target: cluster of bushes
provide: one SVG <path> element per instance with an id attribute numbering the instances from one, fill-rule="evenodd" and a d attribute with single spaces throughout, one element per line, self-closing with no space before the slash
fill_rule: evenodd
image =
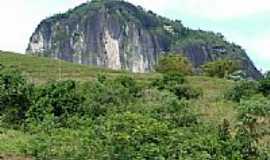
<path id="1" fill-rule="evenodd" d="M 31 99 L 33 91 L 33 86 L 27 83 L 27 81 L 22 75 L 20 71 L 13 67 L 11 68 L 7 68 L 3 66 L 0 66 L 0 113 L 4 118 L 6 122 L 11 122 L 17 125 L 21 125 L 21 120 L 26 118 L 26 112 L 31 104 Z"/>
<path id="2" fill-rule="evenodd" d="M 201 66 L 202 72 L 205 76 L 221 78 L 225 78 L 237 81 L 243 80 L 247 79 L 247 75 L 242 71 L 240 69 L 240 63 L 237 61 L 226 59 L 222 60 L 219 60 L 207 63 L 206 64 Z M 177 54 L 173 53 L 175 54 L 169 54 L 161 56 L 155 68 L 156 71 L 160 73 L 176 73 L 186 75 L 192 75 L 193 73 L 193 69 L 192 65 L 186 57 L 179 53 Z"/>
<path id="3" fill-rule="evenodd" d="M 99 75 L 95 81 L 81 83 L 70 80 L 57 82 L 52 82 L 42 85 L 36 86 L 29 84 L 24 78 L 19 71 L 14 68 L 1 68 L 0 73 L 1 76 L 0 81 L 1 88 L 0 105 L 1 113 L 5 113 L 3 114 L 4 121 L 19 125 L 27 122 L 39 124 L 47 120 L 48 117 L 53 118 L 53 121 L 62 127 L 68 127 L 68 118 L 76 116 L 81 117 L 85 116 L 94 119 L 100 116 L 105 116 L 107 112 L 114 108 L 111 107 L 119 107 L 133 103 L 141 99 L 143 92 L 143 90 L 133 78 L 126 76 L 120 76 L 113 79 L 107 79 L 107 77 L 103 75 Z M 152 89 L 156 88 L 160 91 L 169 92 L 178 98 L 179 100 L 186 99 L 198 98 L 201 94 L 200 90 L 194 89 L 185 82 L 185 78 L 180 74 L 164 74 L 161 78 L 154 80 L 148 88 Z"/>
<path id="4" fill-rule="evenodd" d="M 246 159 L 250 159 L 255 156 L 262 159 L 267 156 L 261 149 L 256 146 L 250 149 L 250 144 L 256 143 L 252 139 L 244 140 L 250 135 L 240 129 L 235 136 L 231 133 L 230 128 L 226 123 L 218 129 L 214 125 L 204 122 L 189 99 L 197 98 L 201 93 L 190 87 L 182 74 L 164 74 L 160 78 L 142 86 L 133 78 L 126 76 L 111 78 L 105 75 L 99 75 L 96 80 L 87 82 L 77 82 L 69 80 L 58 82 L 52 82 L 38 86 L 29 84 L 17 69 L 1 67 L 0 72 L 0 86 L 1 118 L 9 127 L 14 126 L 32 135 L 27 145 L 21 147 L 22 152 L 37 159 L 124 159 Z M 256 149 L 256 154 L 252 152 Z"/>
<path id="5" fill-rule="evenodd" d="M 242 144 L 240 146 L 245 156 L 245 158 L 251 158 L 256 159 L 258 157 L 261 159 L 269 159 L 269 149 L 267 155 L 267 148 L 262 148 L 264 147 L 260 145 L 260 139 L 262 139 L 270 135 L 269 128 L 270 105 L 270 101 L 268 98 L 261 96 L 253 96 L 248 99 L 242 100 L 239 105 L 237 109 L 238 109 L 238 119 L 241 123 L 240 127 L 239 127 L 238 131 L 240 134 L 236 136 L 240 136 Z"/>
<path id="6" fill-rule="evenodd" d="M 162 73 L 180 73 L 184 75 L 191 75 L 192 73 L 192 65 L 188 60 L 187 58 L 180 54 L 170 54 L 162 56 L 161 56 L 158 62 L 158 64 L 155 69 L 156 69 L 157 72 Z"/>
<path id="7" fill-rule="evenodd" d="M 243 80 L 239 81 L 231 88 L 226 92 L 225 97 L 226 98 L 233 101 L 240 102 L 241 99 L 246 99 L 258 94 L 260 94 L 266 97 L 270 95 L 270 78 L 268 77 L 266 77 L 262 79 L 257 81 Z"/>
<path id="8" fill-rule="evenodd" d="M 249 81 L 245 80 L 237 82 L 233 87 L 229 89 L 225 95 L 226 99 L 234 101 L 238 103 L 238 107 L 236 108 L 238 111 L 238 120 L 240 123 L 237 129 L 236 139 L 237 137 L 240 144 L 236 145 L 242 149 L 240 150 L 244 156 L 243 158 L 248 159 L 269 159 L 269 155 L 267 155 L 267 151 L 260 145 L 260 139 L 270 136 L 269 127 L 270 105 L 269 94 L 270 96 L 269 89 L 270 82 L 269 77 L 265 77 L 264 79 L 256 81 Z"/>
<path id="9" fill-rule="evenodd" d="M 239 63 L 235 62 L 237 61 L 229 60 L 220 60 L 218 61 L 210 62 L 202 66 L 203 71 L 206 76 L 214 77 L 223 78 L 227 77 L 234 73 L 235 71 L 239 70 Z"/>
<path id="10" fill-rule="evenodd" d="M 223 123 L 219 127 L 218 135 L 219 143 L 221 149 L 219 154 L 224 156 L 220 156 L 219 158 L 223 159 L 225 157 L 229 159 L 236 159 L 251 160 L 256 159 L 261 160 L 265 160 L 269 159 L 269 155 L 263 146 L 262 148 L 258 142 L 259 141 L 259 137 L 258 136 L 254 134 L 253 130 L 252 130 L 244 125 L 239 125 L 235 128 L 231 127 L 230 122 L 225 119 Z M 233 129 L 234 131 L 236 133 L 233 133 Z"/>
<path id="11" fill-rule="evenodd" d="M 228 90 L 225 94 L 225 98 L 233 101 L 240 102 L 240 100 L 244 98 L 248 98 L 252 96 L 253 95 L 258 94 L 259 85 L 258 82 L 254 81 L 248 81 L 244 80 L 236 83 L 235 85 L 228 89 Z"/>
<path id="12" fill-rule="evenodd" d="M 159 90 L 167 90 L 175 94 L 179 99 L 184 99 L 182 98 L 188 99 L 197 98 L 202 94 L 201 90 L 197 88 L 193 88 L 192 86 L 187 83 L 183 75 L 179 73 L 168 73 L 164 75 L 163 74 L 162 78 L 153 81 L 152 86 L 156 87 Z"/>

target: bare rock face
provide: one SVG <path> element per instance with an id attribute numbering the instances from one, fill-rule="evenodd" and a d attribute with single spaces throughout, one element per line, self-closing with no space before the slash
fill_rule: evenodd
<path id="1" fill-rule="evenodd" d="M 59 59 L 81 64 L 86 64 L 118 70 L 122 69 L 134 72 L 144 72 L 153 71 L 160 55 L 170 52 L 182 53 L 189 58 L 195 68 L 210 61 L 226 58 L 235 58 L 243 61 L 243 68 L 252 78 L 259 78 L 261 75 L 254 66 L 247 56 L 244 50 L 237 45 L 231 44 L 224 40 L 222 36 L 211 32 L 192 30 L 184 27 L 180 21 L 174 21 L 161 17 L 150 11 L 146 11 L 140 7 L 136 7 L 129 3 L 115 0 L 95 0 L 81 5 L 63 14 L 59 14 L 44 20 L 40 24 L 32 35 L 27 49 L 27 53 Z"/>

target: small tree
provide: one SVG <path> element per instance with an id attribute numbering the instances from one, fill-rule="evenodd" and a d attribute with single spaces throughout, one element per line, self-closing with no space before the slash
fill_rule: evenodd
<path id="1" fill-rule="evenodd" d="M 180 73 L 186 75 L 190 75 L 192 72 L 192 65 L 188 60 L 188 59 L 180 54 L 171 54 L 163 56 L 159 59 L 158 64 L 155 69 L 156 69 L 157 72 L 164 73 Z"/>
<path id="2" fill-rule="evenodd" d="M 239 66 L 238 62 L 231 60 L 220 60 L 218 61 L 210 62 L 202 66 L 203 71 L 206 76 L 215 77 L 224 78 L 228 76 L 238 70 L 239 70 Z"/>

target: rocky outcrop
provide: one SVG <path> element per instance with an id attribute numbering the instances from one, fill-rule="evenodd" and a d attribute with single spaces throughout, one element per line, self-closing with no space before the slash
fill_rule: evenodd
<path id="1" fill-rule="evenodd" d="M 27 53 L 59 59 L 81 64 L 87 64 L 119 70 L 120 69 L 128 70 L 134 72 L 144 72 L 153 71 L 155 65 L 160 55 L 170 52 L 184 53 L 193 64 L 195 68 L 210 61 L 226 58 L 235 58 L 243 61 L 244 69 L 251 77 L 256 78 L 260 77 L 260 74 L 249 59 L 243 49 L 236 45 L 231 44 L 227 42 L 219 35 L 209 32 L 191 30 L 183 26 L 180 21 L 174 21 L 161 17 L 150 11 L 147 12 L 140 7 L 136 7 L 129 3 L 121 1 L 111 0 L 94 0 L 91 2 L 83 4 L 63 14 L 59 14 L 44 20 L 40 24 L 32 35 L 27 49 Z"/>

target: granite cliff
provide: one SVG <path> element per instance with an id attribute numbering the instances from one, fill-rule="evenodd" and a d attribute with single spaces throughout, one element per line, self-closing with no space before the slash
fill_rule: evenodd
<path id="1" fill-rule="evenodd" d="M 26 53 L 60 59 L 81 64 L 86 64 L 115 69 L 122 69 L 134 72 L 144 72 L 153 71 L 156 63 L 160 55 L 172 52 L 179 53 L 183 53 L 192 63 L 195 69 L 208 62 L 226 58 L 239 60 L 241 62 L 242 70 L 251 77 L 256 79 L 260 77 L 261 73 L 256 69 L 244 50 L 239 46 L 225 40 L 222 34 L 218 33 L 190 29 L 182 25 L 181 21 L 177 20 L 171 20 L 157 15 L 150 11 L 145 11 L 142 7 L 133 5 L 124 1 L 112 0 L 95 0 L 83 4 L 65 13 L 53 16 L 42 21 L 38 26 L 31 37 Z"/>

